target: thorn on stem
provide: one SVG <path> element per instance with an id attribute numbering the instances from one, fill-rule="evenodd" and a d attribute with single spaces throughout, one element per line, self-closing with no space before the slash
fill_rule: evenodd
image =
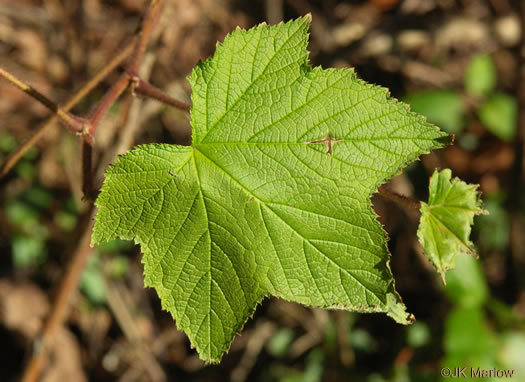
<path id="1" fill-rule="evenodd" d="M 138 96 L 136 92 L 137 88 L 139 87 L 141 83 L 141 79 L 138 76 L 134 75 L 133 75 L 130 80 L 131 88 L 131 92 L 133 97 L 137 97 Z"/>
<path id="2" fill-rule="evenodd" d="M 80 127 L 78 131 L 77 130 L 76 135 L 82 138 L 88 145 L 93 146 L 94 141 L 94 137 L 92 133 L 92 126 L 91 122 L 87 119 L 77 117 L 75 122 L 79 123 Z"/>

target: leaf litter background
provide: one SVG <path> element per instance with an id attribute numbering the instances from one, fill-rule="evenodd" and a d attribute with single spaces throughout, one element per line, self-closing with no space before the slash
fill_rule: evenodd
<path id="1" fill-rule="evenodd" d="M 295 380 L 438 381 L 440 365 L 463 366 L 474 362 L 483 367 L 517 367 L 525 348 L 523 335 L 525 307 L 525 265 L 520 180 L 523 176 L 520 158 L 522 145 L 511 128 L 491 121 L 514 120 L 512 101 L 497 109 L 503 98 L 517 99 L 520 23 L 517 1 L 394 1 L 210 1 L 170 0 L 144 65 L 146 77 L 173 95 L 189 101 L 189 86 L 185 79 L 197 61 L 214 53 L 215 43 L 238 25 L 246 28 L 263 21 L 273 23 L 312 12 L 313 18 L 310 47 L 312 64 L 327 67 L 354 66 L 360 78 L 390 88 L 393 97 L 418 100 L 417 108 L 456 135 L 455 145 L 426 156 L 388 185 L 398 192 L 425 199 L 428 179 L 435 167 L 449 167 L 466 182 L 479 183 L 490 216 L 476 218 L 473 239 L 481 258 L 478 263 L 463 255 L 458 260 L 458 271 L 450 272 L 445 289 L 416 242 L 417 216 L 375 196 L 373 202 L 391 239 L 392 267 L 398 290 L 419 323 L 403 328 L 384 315 L 361 315 L 310 309 L 275 299 L 265 300 L 220 365 L 204 365 L 165 312 L 153 290 L 143 288 L 139 249 L 120 242 L 98 249 L 86 269 L 65 327 L 59 331 L 56 350 L 42 380 L 152 381 L 175 380 L 291 381 Z M 85 207 L 80 198 L 80 162 L 76 140 L 56 126 L 0 185 L 0 330 L 3 339 L 0 354 L 4 380 L 14 380 L 22 371 L 34 338 L 53 303 L 54 292 L 81 233 L 78 228 Z M 60 103 L 94 74 L 136 29 L 147 2 L 141 1 L 5 1 L 0 1 L 0 55 L 3 65 Z M 124 97 L 100 126 L 98 161 L 105 164 L 132 145 L 152 142 L 189 144 L 190 132 L 186 115 L 153 102 Z M 0 160 L 49 116 L 47 111 L 3 80 L 0 84 Z M 465 74 L 475 54 L 488 53 L 494 69 L 480 69 L 473 77 L 485 83 L 480 90 L 465 82 Z M 114 74 L 75 110 L 85 113 L 115 78 Z M 482 117 L 496 107 L 496 118 Z"/>

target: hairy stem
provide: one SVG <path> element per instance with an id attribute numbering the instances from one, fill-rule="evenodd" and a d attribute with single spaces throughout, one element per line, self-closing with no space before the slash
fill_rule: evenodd
<path id="1" fill-rule="evenodd" d="M 421 207 L 421 203 L 419 201 L 409 197 L 402 195 L 390 190 L 383 185 L 378 187 L 377 193 L 385 198 L 390 200 L 402 206 L 403 206 L 415 209 L 419 211 Z"/>
<path id="2" fill-rule="evenodd" d="M 185 102 L 173 98 L 147 82 L 143 80 L 138 77 L 133 78 L 132 86 L 133 94 L 149 98 L 154 99 L 163 103 L 184 111 L 188 111 L 191 109 L 191 105 Z"/>

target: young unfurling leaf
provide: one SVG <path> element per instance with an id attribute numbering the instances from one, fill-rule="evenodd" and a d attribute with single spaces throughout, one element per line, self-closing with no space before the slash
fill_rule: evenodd
<path id="1" fill-rule="evenodd" d="M 443 282 L 445 282 L 444 274 L 447 269 L 454 269 L 457 255 L 461 253 L 468 253 L 477 258 L 474 246 L 469 239 L 474 216 L 481 214 L 487 214 L 487 210 L 482 210 L 480 196 L 476 185 L 468 184 L 456 178 L 451 181 L 451 170 L 447 169 L 440 172 L 436 170 L 431 178 L 429 189 L 429 203 L 421 203 L 421 217 L 417 235 L 425 253 L 441 275 Z"/>

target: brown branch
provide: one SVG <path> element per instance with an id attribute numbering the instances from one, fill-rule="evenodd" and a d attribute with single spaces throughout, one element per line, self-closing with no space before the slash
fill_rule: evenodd
<path id="1" fill-rule="evenodd" d="M 130 82 L 131 77 L 128 72 L 124 72 L 120 77 L 116 83 L 112 86 L 101 101 L 93 110 L 90 114 L 89 120 L 90 126 L 89 135 L 94 136 L 97 127 L 100 121 L 107 111 L 111 106 L 125 90 L 128 86 Z"/>
<path id="2" fill-rule="evenodd" d="M 192 105 L 174 98 L 173 98 L 147 82 L 138 77 L 133 77 L 132 82 L 132 90 L 134 95 L 138 95 L 144 97 L 154 99 L 163 103 L 184 111 L 190 111 Z"/>
<path id="3" fill-rule="evenodd" d="M 113 71 L 117 67 L 132 54 L 136 44 L 136 37 L 132 41 L 127 44 L 125 48 L 104 67 L 89 81 L 70 98 L 63 106 L 63 110 L 68 111 L 70 110 Z M 30 138 L 19 146 L 6 159 L 0 168 L 0 179 L 9 173 L 9 172 L 30 148 L 34 146 L 42 137 L 57 121 L 58 117 L 55 115 L 40 127 L 36 131 Z"/>
<path id="4" fill-rule="evenodd" d="M 385 198 L 390 200 L 400 205 L 414 209 L 419 211 L 421 208 L 421 203 L 417 200 L 397 193 L 390 190 L 383 185 L 378 187 L 377 193 Z"/>
<path id="5" fill-rule="evenodd" d="M 61 327 L 67 315 L 70 301 L 72 296 L 76 290 L 78 282 L 88 258 L 92 251 L 90 244 L 93 221 L 93 211 L 92 207 L 86 217 L 88 221 L 86 227 L 86 219 L 82 219 L 79 225 L 84 232 L 79 244 L 74 253 L 70 264 L 60 285 L 57 296 L 51 312 L 44 325 L 41 336 L 35 343 L 34 352 L 24 371 L 21 382 L 35 382 L 37 381 L 48 355 L 57 330 Z"/>
<path id="6" fill-rule="evenodd" d="M 57 299 L 52 312 L 45 324 L 41 338 L 38 342 L 39 346 L 26 368 L 22 378 L 22 382 L 33 382 L 37 380 L 48 355 L 50 342 L 54 337 L 56 330 L 63 322 L 66 316 L 66 309 L 70 299 L 77 286 L 79 278 L 91 251 L 90 244 L 91 233 L 93 224 L 93 213 L 91 208 L 89 216 L 89 224 L 83 236 L 61 285 Z M 148 14 L 143 25 L 141 38 L 136 47 L 133 60 L 127 70 L 111 88 L 104 98 L 95 108 L 90 118 L 80 131 L 88 136 L 93 135 L 100 120 L 110 106 L 128 86 L 132 77 L 131 73 L 135 73 L 144 54 L 151 31 L 158 16 L 158 10 L 162 0 L 152 0 Z M 84 140 L 82 156 L 83 160 L 83 189 L 87 199 L 93 192 L 92 144 L 89 140 Z M 89 127 L 87 132 L 85 126 Z"/>
<path id="7" fill-rule="evenodd" d="M 74 133 L 83 133 L 85 130 L 85 125 L 83 120 L 74 116 L 34 88 L 16 77 L 16 76 L 0 66 L 0 76 L 39 102 L 44 106 L 54 113 L 61 122 Z"/>
<path id="8" fill-rule="evenodd" d="M 137 362 L 141 363 L 143 368 L 150 376 L 152 381 L 167 381 L 168 379 L 164 371 L 152 352 L 150 347 L 145 343 L 137 326 L 137 324 L 131 312 L 135 310 L 136 306 L 128 306 L 127 301 L 123 295 L 125 290 L 117 283 L 112 280 L 109 276 L 105 275 L 105 279 L 108 286 L 107 291 L 107 303 L 115 319 L 125 336 L 132 351 L 136 357 Z"/>
<path id="9" fill-rule="evenodd" d="M 98 124 L 109 108 L 113 104 L 129 85 L 132 79 L 136 76 L 138 69 L 146 50 L 152 30 L 158 20 L 160 7 L 163 0 L 151 0 L 150 6 L 142 27 L 140 38 L 138 42 L 131 62 L 126 70 L 108 92 L 101 102 L 93 110 L 89 119 L 90 124 L 89 131 L 89 135 L 94 136 Z"/>
<path id="10" fill-rule="evenodd" d="M 52 112 L 56 113 L 58 108 L 54 102 L 50 100 L 44 95 L 21 80 L 17 78 L 17 77 L 1 67 L 0 68 L 0 75 L 9 82 L 20 89 L 28 94 L 32 97 L 36 99 L 46 107 L 52 111 Z"/>
<path id="11" fill-rule="evenodd" d="M 87 137 L 91 138 L 95 136 L 95 133 L 100 121 L 111 106 L 128 87 L 134 77 L 135 77 L 146 50 L 152 30 L 159 18 L 159 10 L 163 0 L 151 0 L 150 6 L 142 27 L 140 38 L 135 48 L 132 60 L 125 71 L 114 85 L 109 90 L 101 101 L 97 105 L 90 114 L 88 122 L 88 129 L 86 133 Z M 86 199 L 91 199 L 95 197 L 96 191 L 94 190 L 93 171 L 91 161 L 92 142 L 86 141 L 89 145 L 83 145 L 83 158 L 90 162 L 83 165 L 83 188 Z"/>
<path id="12" fill-rule="evenodd" d="M 56 115 L 51 118 L 43 125 L 25 142 L 9 155 L 0 168 L 0 178 L 4 177 L 16 164 L 30 148 L 34 146 L 40 139 L 58 119 L 70 121 L 76 128 L 74 132 L 83 134 L 85 139 L 91 144 L 91 139 L 98 123 L 107 110 L 118 96 L 124 91 L 131 78 L 130 73 L 136 72 L 144 54 L 150 34 L 158 18 L 161 0 L 152 0 L 148 14 L 145 20 L 139 42 L 136 37 L 96 75 L 85 85 L 61 108 L 53 102 L 30 87 L 5 70 L 1 70 L 0 74 L 17 87 L 31 95 L 53 111 Z M 68 112 L 112 71 L 133 53 L 133 60 L 126 72 L 114 86 L 109 93 L 91 115 L 94 120 L 86 121 L 80 118 L 72 116 Z"/>
<path id="13" fill-rule="evenodd" d="M 158 20 L 160 14 L 159 10 L 160 10 L 162 4 L 162 0 L 151 0 L 149 9 L 142 26 L 140 38 L 131 63 L 128 68 L 128 72 L 132 75 L 136 75 L 140 64 L 146 51 L 147 45 L 150 39 L 151 33 Z"/>

